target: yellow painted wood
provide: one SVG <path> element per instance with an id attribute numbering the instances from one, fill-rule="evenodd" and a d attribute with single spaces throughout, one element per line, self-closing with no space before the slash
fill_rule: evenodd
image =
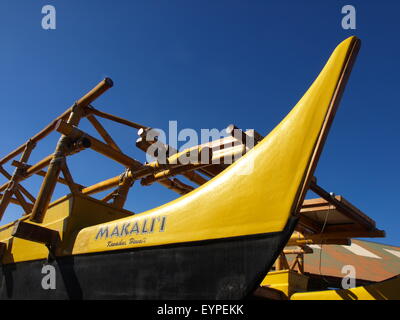
<path id="1" fill-rule="evenodd" d="M 0 262 L 5 264 L 17 262 L 47 258 L 49 253 L 45 245 L 31 241 L 25 240 L 11 236 L 12 231 L 16 223 L 21 220 L 48 228 L 59 232 L 62 240 L 61 245 L 57 250 L 56 254 L 59 256 L 66 255 L 70 255 L 74 244 L 77 233 L 83 228 L 101 223 L 118 219 L 132 215 L 128 211 L 115 208 L 98 200 L 81 195 L 68 195 L 56 201 L 51 204 L 45 217 L 43 223 L 28 222 L 30 215 L 25 216 L 12 223 L 5 225 L 0 228 L 0 242 L 7 243 L 7 248 Z"/>
<path id="2" fill-rule="evenodd" d="M 245 155 L 217 176 L 193 191 L 175 200 L 157 208 L 135 215 L 123 210 L 119 210 L 89 197 L 81 195 L 68 196 L 52 204 L 41 225 L 60 232 L 62 243 L 55 254 L 60 255 L 81 254 L 150 246 L 278 232 L 283 230 L 293 212 L 294 205 L 300 198 L 299 192 L 303 187 L 305 173 L 310 170 L 310 160 L 314 152 L 333 97 L 337 88 L 349 52 L 357 38 L 351 37 L 339 45 L 314 83 L 286 118 L 267 136 Z M 0 241 L 7 243 L 7 250 L 1 262 L 5 263 L 47 258 L 48 252 L 44 245 L 11 237 L 12 224 L 0 228 Z"/>
<path id="3" fill-rule="evenodd" d="M 332 290 L 309 292 L 300 293 L 296 293 L 290 297 L 291 300 L 400 300 L 400 277 L 399 277 L 371 285 L 345 290 Z"/>
<path id="4" fill-rule="evenodd" d="M 295 292 L 300 291 L 306 291 L 308 282 L 308 276 L 300 274 L 295 271 L 287 270 L 281 270 L 277 271 L 273 271 L 269 272 L 262 282 L 260 286 L 267 286 L 281 291 L 288 297 Z"/>
<path id="5" fill-rule="evenodd" d="M 349 52 L 357 38 L 351 37 L 341 43 L 335 50 L 323 70 L 310 88 L 294 108 L 280 124 L 254 148 L 220 174 L 190 193 L 157 208 L 117 221 L 84 229 L 78 234 L 73 250 L 75 254 L 186 242 L 266 233 L 282 231 L 291 215 L 294 202 L 298 201 L 299 191 L 305 174 L 309 168 L 309 163 L 319 136 Z M 153 224 L 153 232 L 146 232 L 149 224 Z M 144 232 L 137 232 L 137 228 L 142 228 Z"/>

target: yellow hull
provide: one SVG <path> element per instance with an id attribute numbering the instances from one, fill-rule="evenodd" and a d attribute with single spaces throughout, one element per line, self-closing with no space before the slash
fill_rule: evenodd
<path id="1" fill-rule="evenodd" d="M 277 127 L 248 153 L 213 179 L 186 195 L 155 209 L 111 221 L 94 218 L 82 229 L 65 227 L 69 222 L 69 210 L 61 206 L 56 206 L 55 213 L 50 212 L 42 225 L 60 232 L 61 238 L 68 243 L 58 250 L 57 255 L 73 255 L 116 250 L 184 243 L 281 232 L 287 224 L 290 217 L 296 215 L 308 187 L 339 99 L 357 52 L 359 40 L 352 36 L 341 43 L 335 50 L 323 70 L 307 92 L 293 109 Z M 12 225 L 3 227 L 0 231 L 0 241 L 7 243 L 7 251 L 3 259 L 4 263 L 46 258 L 48 254 L 46 246 L 39 243 L 28 243 L 24 240 L 14 239 L 11 235 Z M 32 247 L 32 253 L 26 255 L 27 247 Z M 110 246 L 110 241 L 121 245 Z"/>
<path id="2" fill-rule="evenodd" d="M 184 299 L 213 299 L 242 298 L 252 293 L 262 280 L 289 239 L 298 220 L 298 213 L 307 191 L 347 79 L 359 47 L 359 40 L 352 36 L 341 43 L 335 50 L 323 70 L 307 92 L 281 123 L 267 136 L 245 155 L 218 175 L 198 188 L 173 201 L 154 209 L 135 215 L 78 193 L 59 200 L 50 206 L 41 224 L 28 221 L 30 214 L 21 219 L 28 223 L 15 222 L 0 228 L 0 240 L 6 248 L 1 260 L 4 266 L 0 272 L 0 279 L 5 279 L 4 284 L 0 284 L 0 297 L 21 299 L 32 296 L 42 299 L 89 298 Z M 51 264 L 57 271 L 57 289 L 53 292 L 40 289 L 41 274 L 40 269 L 44 263 Z M 44 228 L 37 228 L 35 224 L 47 228 L 47 234 L 59 234 L 61 239 L 50 260 L 48 248 L 37 240 Z M 13 236 L 14 227 L 28 228 L 18 236 Z M 34 241 L 28 241 L 31 229 L 38 230 Z"/>

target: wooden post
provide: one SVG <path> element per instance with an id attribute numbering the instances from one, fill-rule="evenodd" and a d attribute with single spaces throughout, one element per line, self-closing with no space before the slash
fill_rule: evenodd
<path id="1" fill-rule="evenodd" d="M 70 137 L 70 139 L 78 139 L 84 137 L 90 141 L 90 148 L 107 157 L 129 168 L 139 168 L 143 165 L 140 162 L 132 158 L 121 152 L 116 150 L 107 144 L 102 142 L 70 124 L 60 120 L 56 127 L 56 131 L 62 133 L 64 137 Z"/>
<path id="2" fill-rule="evenodd" d="M 9 202 L 17 205 L 21 206 L 21 204 L 18 199 L 12 197 Z M 0 193 L 0 200 L 3 196 L 4 195 Z"/>
<path id="3" fill-rule="evenodd" d="M 26 168 L 26 170 L 28 170 L 33 166 L 28 165 L 24 165 L 20 162 L 15 160 L 10 164 L 17 167 L 21 166 L 25 166 Z M 46 176 L 46 171 L 42 170 L 39 170 L 35 172 L 31 172 L 30 175 L 35 174 L 39 176 L 44 177 Z M 66 179 L 59 177 L 57 181 L 58 182 L 60 183 L 68 186 L 69 185 Z M 81 190 L 86 187 L 79 184 L 75 183 L 78 189 Z M 21 192 L 24 190 L 20 187 L 22 187 L 20 184 L 19 188 L 21 188 Z M 25 175 L 24 178 L 25 179 L 29 176 Z M 33 204 L 35 201 L 35 199 L 30 201 L 32 201 Z"/>
<path id="4" fill-rule="evenodd" d="M 0 262 L 1 264 L 1 259 L 2 259 L 7 248 L 7 244 L 3 242 L 0 242 Z"/>
<path id="5" fill-rule="evenodd" d="M 38 223 L 42 222 L 54 191 L 61 168 L 63 162 L 67 151 L 67 147 L 69 140 L 68 136 L 62 135 L 60 138 L 43 182 L 36 201 L 33 208 L 30 220 Z M 111 79 L 107 78 L 102 81 L 93 89 L 79 100 L 75 104 L 69 116 L 67 123 L 72 126 L 77 126 L 79 123 L 81 118 L 84 114 L 83 108 L 88 106 L 92 102 L 107 90 L 112 87 L 113 83 Z"/>
<path id="6" fill-rule="evenodd" d="M 276 261 L 275 267 L 275 271 L 279 271 L 282 270 L 289 269 L 289 267 L 288 262 L 284 253 L 282 251 Z"/>
<path id="7" fill-rule="evenodd" d="M 120 148 L 118 146 L 112 138 L 98 120 L 92 115 L 88 115 L 86 118 L 88 119 L 96 130 L 102 137 L 107 144 L 108 144 L 117 151 L 121 152 Z"/>
<path id="8" fill-rule="evenodd" d="M 116 191 L 115 190 L 115 195 L 113 199 L 113 205 L 117 208 L 122 209 L 123 208 L 130 189 L 132 186 L 134 182 L 134 180 L 130 174 L 129 176 L 128 169 L 123 175 L 122 173 L 120 180 L 119 185 Z"/>
<path id="9" fill-rule="evenodd" d="M 300 253 L 298 256 L 298 266 L 299 272 L 300 274 L 304 274 L 304 253 Z"/>
<path id="10" fill-rule="evenodd" d="M 28 190 L 25 189 L 22 185 L 18 184 L 18 188 L 33 204 L 36 200 L 35 197 L 30 194 Z M 11 180 L 11 174 L 9 174 L 0 164 L 0 172 L 7 180 Z M 7 190 L 8 183 L 8 181 L 6 184 L 0 187 L 0 192 L 5 190 L 6 188 Z M 24 177 L 19 176 L 18 178 L 18 182 L 25 179 Z M 20 167 L 26 167 L 21 162 L 14 160 L 13 162 L 15 161 L 21 164 Z"/>
<path id="11" fill-rule="evenodd" d="M 7 188 L 4 193 L 3 197 L 0 201 L 0 220 L 1 220 L 13 194 L 15 194 L 17 198 L 20 202 L 25 212 L 25 213 L 29 213 L 31 208 L 17 189 L 19 177 L 22 175 L 22 169 L 17 167 L 14 171 L 13 175 L 12 175 Z M 19 162 L 26 163 L 29 158 L 31 153 L 35 146 L 35 143 L 29 140 L 26 144 L 22 155 Z"/>
<path id="12" fill-rule="evenodd" d="M 61 170 L 64 176 L 64 178 L 71 191 L 73 194 L 80 193 L 80 189 L 79 188 L 75 183 L 73 179 L 69 169 L 66 162 L 66 160 L 64 157 L 64 161 L 61 166 Z"/>

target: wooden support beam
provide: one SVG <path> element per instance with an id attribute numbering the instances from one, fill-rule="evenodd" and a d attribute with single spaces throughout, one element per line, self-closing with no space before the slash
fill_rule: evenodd
<path id="1" fill-rule="evenodd" d="M 87 113 L 90 114 L 90 113 L 98 116 L 102 118 L 106 119 L 125 125 L 139 130 L 140 129 L 146 129 L 149 127 L 142 125 L 138 124 L 120 117 L 110 114 L 101 111 L 97 109 L 90 105 L 85 108 Z"/>
<path id="2" fill-rule="evenodd" d="M 157 182 L 159 183 L 165 187 L 169 189 L 182 195 L 186 194 L 191 191 L 191 190 L 185 187 L 181 187 L 185 184 L 175 178 L 174 180 L 166 179 Z"/>
<path id="3" fill-rule="evenodd" d="M 141 136 L 136 142 L 136 146 L 140 149 L 146 153 L 147 153 L 148 148 L 157 141 L 154 138 L 152 141 L 146 140 L 146 130 L 138 130 L 141 135 Z M 200 175 L 195 172 L 196 171 L 193 171 L 189 172 L 185 172 L 181 174 L 190 181 L 195 183 L 199 185 L 201 185 L 207 182 L 208 180 L 204 178 Z M 165 149 L 166 148 L 164 153 L 167 155 L 170 153 L 176 153 L 177 151 L 178 150 L 174 150 L 171 146 L 165 145 Z"/>
<path id="4" fill-rule="evenodd" d="M 87 117 L 87 118 L 99 134 L 101 135 L 105 142 L 117 151 L 121 152 L 121 150 L 109 134 L 102 125 L 95 117 L 95 116 L 89 114 Z"/>
<path id="5" fill-rule="evenodd" d="M 48 166 L 53 158 L 53 154 L 47 156 L 35 164 L 26 169 L 25 173 L 25 177 L 29 177 L 34 174 L 35 174 Z M 47 175 L 47 172 L 46 173 Z"/>
<path id="6" fill-rule="evenodd" d="M 315 233 L 319 233 L 322 231 L 323 227 L 323 225 L 317 222 L 306 216 L 301 214 L 297 228 L 302 227 L 303 227 Z"/>
<path id="7" fill-rule="evenodd" d="M 90 140 L 91 145 L 90 147 L 94 150 L 108 157 L 133 170 L 138 169 L 141 173 L 146 175 L 149 174 L 148 169 L 144 168 L 144 165 L 138 161 L 122 153 L 115 150 L 106 144 L 76 128 L 63 121 L 59 121 L 57 125 L 56 130 L 64 135 L 68 136 L 74 139 L 85 137 Z M 115 177 L 110 179 L 105 182 L 100 183 L 91 187 L 86 188 L 81 191 L 85 194 L 90 194 L 106 190 L 115 186 L 117 182 Z M 162 180 L 164 181 L 157 181 L 161 184 L 181 194 L 187 193 L 187 189 L 183 190 L 177 184 L 172 181 Z M 135 175 L 135 179 L 137 179 L 139 175 Z"/>
<path id="8" fill-rule="evenodd" d="M 33 206 L 33 204 L 28 203 L 24 198 L 20 191 L 17 189 L 15 190 L 14 191 L 15 197 L 16 197 L 20 205 L 23 209 L 25 213 L 25 215 L 29 214 L 32 210 Z"/>
<path id="9" fill-rule="evenodd" d="M 107 202 L 114 198 L 116 194 L 116 190 L 112 190 L 111 192 L 106 195 L 106 196 L 101 199 L 101 201 L 106 202 Z"/>
<path id="10" fill-rule="evenodd" d="M 71 141 L 66 135 L 62 135 L 59 141 L 42 184 L 36 201 L 33 208 L 30 220 L 38 223 L 42 222 L 54 191 L 61 168 L 62 160 L 66 155 L 68 149 L 68 145 Z M 85 115 L 83 108 L 87 107 L 92 102 L 107 90 L 113 86 L 112 79 L 107 78 L 102 81 L 94 88 L 84 96 L 76 102 L 69 116 L 67 123 L 70 126 L 77 126 L 79 123 L 81 118 Z M 61 118 L 57 123 L 64 122 Z"/>
<path id="11" fill-rule="evenodd" d="M 149 175 L 141 180 L 141 184 L 144 185 L 149 185 L 157 181 L 161 181 L 167 178 L 180 174 L 187 173 L 188 171 L 192 171 L 209 165 L 210 164 L 203 164 L 199 163 L 201 164 L 189 164 L 169 169 L 168 169 Z"/>
<path id="12" fill-rule="evenodd" d="M 116 176 L 116 177 L 111 178 L 100 182 L 88 187 L 84 188 L 81 192 L 86 195 L 90 195 L 98 193 L 112 188 L 118 186 L 120 180 L 120 176 Z"/>
<path id="13" fill-rule="evenodd" d="M 324 244 L 329 245 L 350 245 L 351 243 L 351 239 L 347 238 L 337 239 L 317 239 L 318 238 L 311 240 L 312 239 L 300 240 L 289 240 L 286 245 L 287 246 L 309 245 L 313 245 L 311 244 L 318 245 Z"/>
<path id="14" fill-rule="evenodd" d="M 328 244 L 349 245 L 350 238 L 359 236 L 362 237 L 366 235 L 366 233 L 345 232 L 341 233 L 337 233 L 325 234 L 327 233 L 319 234 L 308 234 L 304 235 L 299 232 L 295 231 L 291 236 L 289 240 L 285 246 L 303 246 L 309 244 Z M 368 237 L 370 236 L 365 236 Z"/>
<path id="15" fill-rule="evenodd" d="M 212 158 L 213 158 L 212 153 L 212 149 L 208 147 L 195 146 L 184 150 L 168 157 L 165 164 L 177 165 L 200 164 L 207 164 L 207 165 L 211 164 Z"/>
<path id="16" fill-rule="evenodd" d="M 10 164 L 17 167 L 24 167 L 27 169 L 25 170 L 29 170 L 32 166 L 27 164 L 22 164 L 21 162 L 14 160 L 12 160 L 14 161 Z M 30 174 L 29 176 L 33 174 L 33 173 L 40 176 L 45 177 L 46 175 L 46 171 L 42 170 L 41 170 L 34 172 L 30 172 Z M 67 180 L 60 177 L 57 180 L 57 182 L 68 186 L 68 184 Z M 78 189 L 80 190 L 84 188 L 85 188 L 85 186 L 75 183 Z M 24 179 L 28 178 L 26 177 L 28 176 L 24 176 Z M 33 203 L 36 201 L 32 201 Z M 20 185 L 19 185 L 20 187 L 22 186 Z"/>
<path id="17" fill-rule="evenodd" d="M 18 199 L 12 197 L 10 200 L 10 203 L 12 203 L 20 206 L 20 201 L 19 203 Z M 4 195 L 0 193 L 0 200 L 3 196 Z"/>
<path id="18" fill-rule="evenodd" d="M 237 140 L 241 142 L 240 143 L 251 148 L 255 145 L 255 138 L 253 137 L 251 137 L 244 132 L 233 124 L 230 124 L 225 130 L 227 134 L 233 137 Z"/>
<path id="19" fill-rule="evenodd" d="M 351 208 L 347 205 L 339 201 L 333 196 L 321 187 L 316 184 L 315 180 L 313 180 L 310 184 L 310 190 L 311 190 L 327 201 L 331 204 L 335 206 L 342 214 L 351 219 L 357 221 L 360 225 L 364 227 L 368 230 L 374 227 L 371 223 L 370 220 L 367 220 L 356 214 L 352 214 L 352 208 Z"/>
<path id="20" fill-rule="evenodd" d="M 300 274 L 304 274 L 304 253 L 300 253 L 297 257 L 298 257 L 298 270 Z"/>
<path id="21" fill-rule="evenodd" d="M 33 203 L 37 200 L 19 183 L 18 184 L 17 188 Z M 10 180 L 12 176 L 0 165 L 0 173 L 4 175 L 6 178 L 6 179 Z M 26 178 L 19 177 L 19 182 L 23 180 Z M 0 188 L 0 192 L 3 191 L 6 189 L 3 190 L 3 186 L 1 187 Z"/>
<path id="22" fill-rule="evenodd" d="M 297 254 L 295 255 L 302 254 L 311 254 L 313 253 L 313 249 L 309 247 L 305 246 L 303 248 L 295 249 L 284 249 L 283 252 L 285 255 L 292 254 Z"/>
<path id="23" fill-rule="evenodd" d="M 70 191 L 74 194 L 80 193 L 80 190 L 76 183 L 74 181 L 71 174 L 66 162 L 66 161 L 65 157 L 64 160 L 61 166 L 61 170 L 69 188 L 70 188 Z M 58 177 L 57 182 L 59 179 Z"/>
<path id="24" fill-rule="evenodd" d="M 293 260 L 291 265 L 289 266 L 289 270 L 293 270 L 294 271 L 296 266 L 298 266 L 298 270 L 300 271 L 301 270 L 299 258 L 300 255 L 297 255 L 294 260 Z"/>
<path id="25" fill-rule="evenodd" d="M 12 188 L 7 188 L 1 198 L 0 203 L 0 221 L 6 209 L 11 200 L 13 193 L 13 188 L 11 187 Z"/>
<path id="26" fill-rule="evenodd" d="M 275 269 L 276 271 L 285 270 L 289 269 L 289 265 L 285 255 L 283 252 L 281 252 L 275 263 Z"/>
<path id="27" fill-rule="evenodd" d="M 113 197 L 113 201 L 112 203 L 114 207 L 121 209 L 123 208 L 127 198 L 129 191 L 132 186 L 134 182 L 134 179 L 127 173 L 129 172 L 125 172 L 121 177 L 118 187 L 115 191 L 115 196 Z"/>
<path id="28" fill-rule="evenodd" d="M 1 220 L 13 194 L 15 194 L 18 200 L 26 213 L 30 213 L 30 209 L 28 204 L 23 197 L 19 192 L 17 188 L 18 186 L 18 182 L 22 176 L 22 168 L 16 168 L 13 174 L 10 179 L 7 189 L 6 189 L 2 198 L 0 201 L 0 220 Z M 20 158 L 20 162 L 24 163 L 28 161 L 29 158 L 32 151 L 36 145 L 32 140 L 28 140 L 26 144 L 23 152 Z"/>
<path id="29" fill-rule="evenodd" d="M 90 148 L 107 157 L 129 168 L 138 168 L 144 165 L 136 160 L 114 149 L 108 145 L 93 137 L 87 134 L 81 130 L 68 123 L 64 121 L 60 120 L 57 124 L 56 131 L 72 139 L 78 139 L 84 137 L 88 139 L 91 143 Z"/>
<path id="30" fill-rule="evenodd" d="M 208 181 L 208 180 L 204 178 L 200 175 L 198 174 L 194 171 L 185 171 L 187 172 L 182 172 L 181 174 L 190 181 L 195 183 L 198 185 L 202 185 Z"/>
<path id="31" fill-rule="evenodd" d="M 180 188 L 187 191 L 187 193 L 195 189 L 191 186 L 184 183 L 178 179 L 176 178 L 175 177 L 172 181 Z"/>
<path id="32" fill-rule="evenodd" d="M 3 242 L 0 242 L 0 264 L 1 262 L 1 261 L 5 253 L 7 248 L 7 244 Z"/>
<path id="33" fill-rule="evenodd" d="M 60 241 L 60 237 L 59 232 L 54 230 L 43 227 L 22 221 L 18 221 L 14 227 L 12 232 L 12 236 L 26 240 L 41 243 L 46 245 L 50 250 L 54 250 L 57 246 Z"/>
<path id="34" fill-rule="evenodd" d="M 377 230 L 367 231 L 356 231 L 334 232 L 328 232 L 330 233 L 325 232 L 320 234 L 313 235 L 309 235 L 308 238 L 315 242 L 317 241 L 322 242 L 325 240 L 345 239 L 354 238 L 370 238 L 385 237 L 385 231 L 376 229 Z"/>
<path id="35" fill-rule="evenodd" d="M 40 132 L 30 139 L 33 143 L 37 143 L 38 142 L 44 138 L 53 131 L 58 120 L 62 119 L 65 120 L 69 117 L 70 113 L 71 113 L 72 107 L 68 109 L 62 114 L 54 120 Z M 24 151 L 26 144 L 23 144 L 0 160 L 0 165 L 2 165 L 6 163 Z"/>

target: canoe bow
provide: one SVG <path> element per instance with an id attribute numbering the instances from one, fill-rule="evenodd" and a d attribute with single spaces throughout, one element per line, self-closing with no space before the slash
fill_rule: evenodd
<path id="1" fill-rule="evenodd" d="M 126 218 L 109 223 L 86 228 L 79 232 L 73 250 L 74 254 L 120 249 L 120 247 L 106 248 L 107 241 L 111 239 L 127 240 L 133 236 L 130 229 L 123 226 L 128 224 L 131 229 L 136 223 L 139 227 L 145 223 L 164 221 L 162 232 L 142 233 L 133 232 L 138 243 L 126 244 L 125 248 L 156 246 L 215 239 L 221 239 L 244 236 L 280 232 L 284 229 L 290 217 L 296 216 L 307 190 L 346 82 L 357 54 L 360 42 L 356 37 L 350 37 L 341 43 L 334 51 L 322 71 L 306 93 L 279 125 L 248 153 L 217 176 L 188 194 L 157 208 Z"/>

